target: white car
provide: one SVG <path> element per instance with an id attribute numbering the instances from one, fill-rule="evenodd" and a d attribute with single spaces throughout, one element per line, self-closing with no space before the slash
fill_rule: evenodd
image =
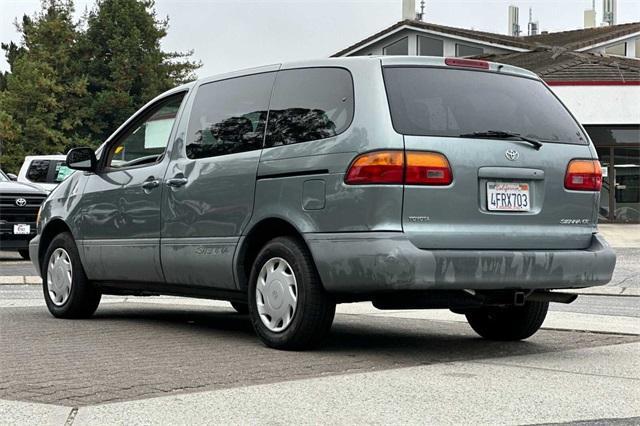
<path id="1" fill-rule="evenodd" d="M 36 156 L 26 156 L 17 178 L 18 182 L 34 184 L 39 186 L 50 193 L 56 186 L 74 172 L 66 166 L 66 155 L 38 155 Z"/>

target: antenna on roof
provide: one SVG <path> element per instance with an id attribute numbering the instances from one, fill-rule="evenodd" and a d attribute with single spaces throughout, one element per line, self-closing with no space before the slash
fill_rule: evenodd
<path id="1" fill-rule="evenodd" d="M 532 16 L 532 9 L 530 6 L 529 11 L 528 34 L 529 36 L 533 36 L 538 34 L 539 25 L 538 21 L 534 22 Z"/>
<path id="2" fill-rule="evenodd" d="M 520 32 L 519 19 L 519 8 L 510 4 L 509 9 L 509 35 L 514 36 L 519 36 L 521 31 Z"/>
<path id="3" fill-rule="evenodd" d="M 416 19 L 422 21 L 423 21 L 424 15 L 425 4 L 425 0 L 421 0 L 420 3 L 420 12 L 418 13 L 416 13 Z"/>

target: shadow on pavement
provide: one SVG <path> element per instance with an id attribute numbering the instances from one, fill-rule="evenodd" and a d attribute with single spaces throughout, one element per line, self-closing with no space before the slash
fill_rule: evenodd
<path id="1" fill-rule="evenodd" d="M 338 315 L 328 341 L 319 350 L 304 352 L 278 351 L 264 347 L 254 334 L 248 317 L 217 307 L 133 304 L 103 304 L 91 320 L 56 320 L 43 308 L 6 308 L 0 310 L 2 329 L 0 336 L 0 398 L 41 402 L 76 406 L 165 395 L 339 374 L 347 374 L 445 362 L 464 361 L 576 349 L 639 341 L 640 337 L 590 333 L 543 330 L 527 341 L 507 343 L 485 341 L 478 338 L 466 324 L 415 319 L 388 318 L 362 315 Z"/>

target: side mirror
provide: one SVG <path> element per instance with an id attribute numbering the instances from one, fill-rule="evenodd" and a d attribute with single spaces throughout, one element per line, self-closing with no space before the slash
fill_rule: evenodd
<path id="1" fill-rule="evenodd" d="M 12 173 L 7 173 L 6 176 L 12 181 L 17 181 L 17 175 L 16 175 Z"/>
<path id="2" fill-rule="evenodd" d="M 84 171 L 95 172 L 97 164 L 97 160 L 93 149 L 85 147 L 71 149 L 68 153 L 66 160 L 66 165 L 71 169 Z"/>

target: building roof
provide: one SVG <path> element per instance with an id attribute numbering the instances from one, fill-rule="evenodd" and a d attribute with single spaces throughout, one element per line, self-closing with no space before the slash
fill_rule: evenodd
<path id="1" fill-rule="evenodd" d="M 633 33 L 640 32 L 640 22 L 593 28 L 542 34 L 531 36 L 517 37 L 494 33 L 451 27 L 429 23 L 417 20 L 402 20 L 332 55 L 333 58 L 345 55 L 364 46 L 377 39 L 391 33 L 404 26 L 420 30 L 434 31 L 455 36 L 465 37 L 484 42 L 522 49 L 534 50 L 538 47 L 547 47 L 560 46 L 570 50 L 580 49 L 619 38 Z"/>
<path id="2" fill-rule="evenodd" d="M 371 42 L 404 26 L 420 30 L 428 30 L 474 39 L 480 41 L 523 49 L 531 49 L 531 44 L 521 39 L 523 38 L 487 32 L 451 27 L 424 22 L 416 20 L 403 20 L 392 25 L 330 56 L 337 57 L 342 56 Z"/>
<path id="3" fill-rule="evenodd" d="M 633 22 L 635 23 L 621 24 L 617 25 L 566 31 L 535 35 L 522 37 L 521 40 L 535 46 L 561 46 L 571 50 L 576 50 L 612 40 L 634 33 L 640 32 L 640 22 Z"/>
<path id="4" fill-rule="evenodd" d="M 604 82 L 637 84 L 640 80 L 640 60 L 630 58 L 614 56 L 604 56 L 597 54 L 573 52 L 560 47 L 551 49 L 540 49 L 530 52 L 523 52 L 504 54 L 479 55 L 473 58 L 513 65 L 533 71 L 546 81 L 554 83 Z"/>

